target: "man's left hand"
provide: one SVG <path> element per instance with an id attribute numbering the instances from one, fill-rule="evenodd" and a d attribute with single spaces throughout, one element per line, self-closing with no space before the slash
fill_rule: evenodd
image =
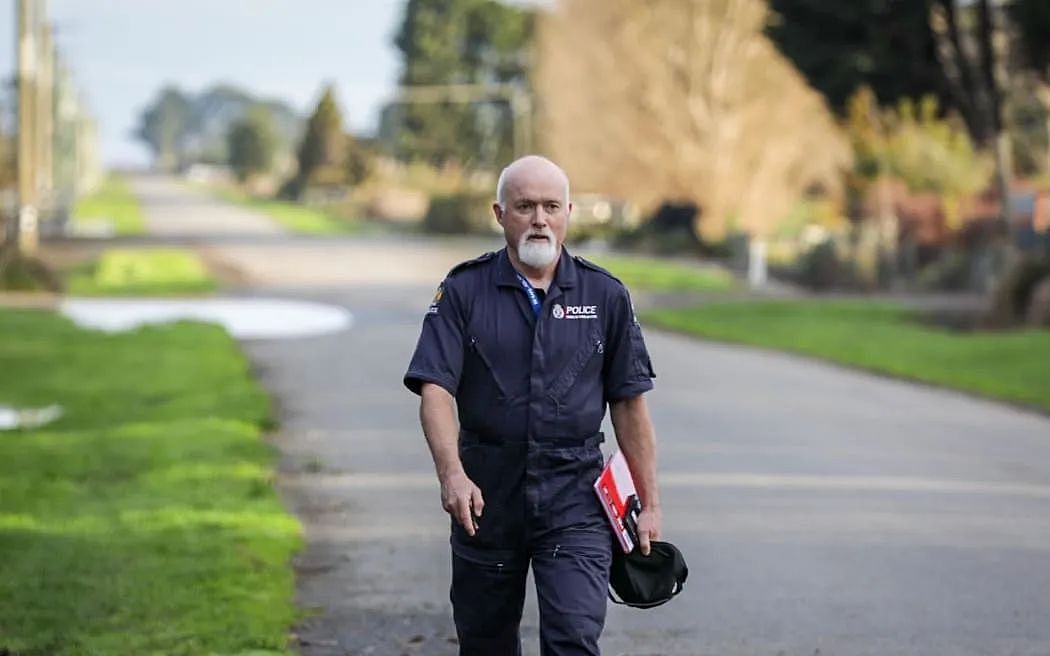
<path id="1" fill-rule="evenodd" d="M 645 556 L 649 556 L 651 545 L 651 541 L 660 539 L 661 532 L 662 516 L 659 508 L 644 508 L 638 516 L 637 529 L 641 552 Z"/>

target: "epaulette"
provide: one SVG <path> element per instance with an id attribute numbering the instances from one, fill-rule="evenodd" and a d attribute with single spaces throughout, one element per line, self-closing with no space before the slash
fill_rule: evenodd
<path id="1" fill-rule="evenodd" d="M 488 261 L 495 257 L 497 253 L 493 251 L 494 252 L 487 252 L 476 258 L 459 263 L 450 269 L 446 277 L 449 277 L 461 271 Z"/>
<path id="2" fill-rule="evenodd" d="M 578 255 L 574 255 L 573 258 L 578 264 L 584 267 L 601 273 L 621 284 L 623 283 L 614 275 L 606 269 Z"/>

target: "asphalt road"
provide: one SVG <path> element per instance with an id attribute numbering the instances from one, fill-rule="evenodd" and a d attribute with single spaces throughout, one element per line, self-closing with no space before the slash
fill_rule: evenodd
<path id="1" fill-rule="evenodd" d="M 650 401 L 659 437 L 659 472 L 665 507 L 665 534 L 685 552 L 692 573 L 682 596 L 652 612 L 611 608 L 602 645 L 605 654 L 642 656 L 867 654 L 1050 655 L 1050 418 L 952 392 L 886 379 L 786 355 L 698 341 L 650 330 L 646 334 L 658 377 Z M 192 239 L 247 282 L 239 293 L 319 300 L 347 307 L 356 319 L 350 331 L 309 339 L 245 342 L 245 347 L 280 410 L 281 430 L 271 438 L 281 454 L 279 485 L 285 500 L 305 525 L 308 546 L 297 562 L 300 604 L 315 611 L 297 630 L 304 655 L 456 654 L 448 602 L 448 527 L 417 418 L 417 400 L 400 385 L 428 301 L 443 271 L 485 244 L 372 237 L 323 241 L 287 238 L 236 211 L 158 179 L 136 184 L 159 234 Z M 218 240 L 200 232 L 198 212 L 214 227 L 230 220 L 259 229 L 242 239 L 227 225 Z M 537 616 L 531 599 L 522 625 L 527 654 L 537 654 Z"/>

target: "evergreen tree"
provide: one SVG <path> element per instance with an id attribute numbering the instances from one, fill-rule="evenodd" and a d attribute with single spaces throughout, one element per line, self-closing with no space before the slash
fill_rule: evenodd
<path id="1" fill-rule="evenodd" d="M 406 86 L 468 84 L 511 84 L 527 86 L 527 55 L 532 33 L 532 13 L 491 0 L 409 0 L 395 43 L 402 55 L 403 65 L 401 83 Z M 453 162 L 466 165 L 492 166 L 510 156 L 511 115 L 507 104 L 487 100 L 470 103 L 446 102 L 406 105 L 385 114 L 384 132 L 392 137 L 394 151 L 400 158 L 423 160 L 438 165 Z"/>
<path id="2" fill-rule="evenodd" d="M 1025 64 L 1038 73 L 1042 79 L 1050 84 L 1050 3 L 1045 0 L 1013 0 L 1008 7 L 1010 15 L 1017 29 L 1024 58 Z"/>
<path id="3" fill-rule="evenodd" d="M 801 70 L 811 85 L 823 93 L 831 105 L 841 114 L 845 114 L 848 100 L 859 87 L 869 87 L 884 106 L 895 106 L 900 99 L 935 95 L 943 103 L 948 98 L 936 52 L 936 43 L 928 25 L 930 8 L 928 0 L 851 0 L 847 2 L 829 2 L 825 0 L 769 0 L 775 14 L 768 31 L 780 50 Z"/>
<path id="4" fill-rule="evenodd" d="M 269 114 L 262 111 L 255 111 L 233 125 L 228 134 L 228 142 L 229 164 L 242 183 L 255 175 L 266 173 L 271 169 L 275 153 L 276 141 L 272 124 Z"/>
<path id="5" fill-rule="evenodd" d="M 147 144 L 153 153 L 155 162 L 163 170 L 174 170 L 183 163 L 183 147 L 191 123 L 191 108 L 190 99 L 177 89 L 172 87 L 167 87 L 161 91 L 159 98 L 142 114 L 136 135 Z"/>
<path id="6" fill-rule="evenodd" d="M 343 119 L 331 85 L 327 85 L 317 106 L 308 121 L 304 135 L 298 150 L 297 193 L 310 184 L 339 184 L 344 182 L 346 177 L 347 140 L 343 130 Z"/>

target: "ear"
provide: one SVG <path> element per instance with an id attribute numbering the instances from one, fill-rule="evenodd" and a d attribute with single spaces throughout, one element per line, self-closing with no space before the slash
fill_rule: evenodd
<path id="1" fill-rule="evenodd" d="M 504 212 L 503 207 L 497 202 L 492 204 L 492 210 L 497 221 L 502 227 L 504 225 L 503 216 Z"/>

